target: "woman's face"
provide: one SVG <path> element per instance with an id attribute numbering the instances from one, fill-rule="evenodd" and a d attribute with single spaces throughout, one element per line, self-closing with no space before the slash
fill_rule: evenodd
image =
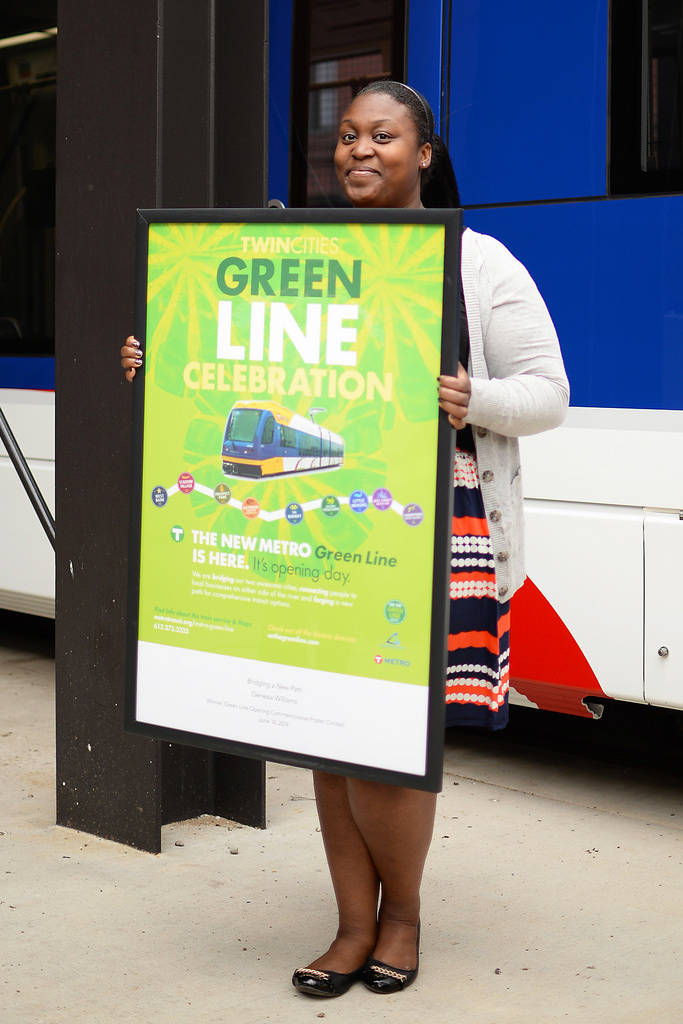
<path id="1" fill-rule="evenodd" d="M 353 207 L 382 207 L 421 208 L 420 191 L 421 170 L 431 162 L 431 146 L 427 143 L 419 146 L 417 131 L 408 108 L 389 95 L 377 92 L 364 94 L 356 98 L 344 115 L 340 125 L 334 159 L 337 176 Z"/>

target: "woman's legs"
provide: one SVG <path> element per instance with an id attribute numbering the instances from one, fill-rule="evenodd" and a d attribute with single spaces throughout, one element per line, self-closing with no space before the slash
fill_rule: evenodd
<path id="1" fill-rule="evenodd" d="M 420 912 L 420 887 L 424 866 L 432 837 L 437 794 L 356 779 L 348 779 L 349 802 L 355 822 L 366 843 L 381 882 L 381 898 L 378 935 L 373 954 L 376 959 L 400 969 L 411 970 L 416 967 L 417 928 Z"/>
<path id="2" fill-rule="evenodd" d="M 410 970 L 416 966 L 416 930 L 419 917 L 421 877 L 432 836 L 436 795 L 384 784 L 314 772 L 316 800 L 328 863 L 339 910 L 339 931 L 329 950 L 309 966 L 345 973 L 355 969 L 372 953 L 375 958 L 399 968 Z M 381 901 L 378 930 L 376 916 L 380 883 Z"/>
<path id="3" fill-rule="evenodd" d="M 347 973 L 359 967 L 373 951 L 377 935 L 377 908 L 379 893 L 379 877 L 366 844 L 352 816 L 347 795 L 347 778 L 320 772 L 314 772 L 315 797 L 328 865 L 337 902 L 339 920 L 337 936 L 326 953 L 310 964 L 312 968 Z"/>

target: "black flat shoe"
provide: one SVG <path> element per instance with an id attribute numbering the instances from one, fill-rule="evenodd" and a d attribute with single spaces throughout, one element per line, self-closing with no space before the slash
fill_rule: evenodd
<path id="1" fill-rule="evenodd" d="M 416 944 L 416 968 L 412 970 L 401 970 L 370 957 L 362 972 L 362 980 L 366 987 L 371 991 L 381 994 L 391 994 L 402 991 L 414 982 L 419 972 L 419 959 L 420 925 L 418 925 Z"/>
<path id="2" fill-rule="evenodd" d="M 400 971 L 372 958 L 368 963 L 363 972 L 362 979 L 366 987 L 371 991 L 382 994 L 391 994 L 401 991 L 413 983 L 418 975 L 419 965 L 413 970 Z"/>
<path id="3" fill-rule="evenodd" d="M 367 965 L 363 965 L 354 971 L 344 974 L 332 971 L 321 971 L 310 968 L 302 968 L 295 970 L 292 979 L 292 983 L 297 990 L 310 995 L 326 997 L 335 997 L 345 994 L 356 981 L 360 980 Z"/>

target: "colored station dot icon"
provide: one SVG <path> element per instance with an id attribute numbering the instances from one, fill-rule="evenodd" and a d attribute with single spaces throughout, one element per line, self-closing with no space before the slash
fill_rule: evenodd
<path id="1" fill-rule="evenodd" d="M 260 510 L 259 502 L 254 498 L 251 497 L 244 500 L 242 504 L 242 512 L 246 519 L 254 519 L 258 517 Z"/>

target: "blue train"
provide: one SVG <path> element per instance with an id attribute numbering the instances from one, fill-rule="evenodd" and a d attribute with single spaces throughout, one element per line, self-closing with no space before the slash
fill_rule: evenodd
<path id="1" fill-rule="evenodd" d="M 428 96 L 455 163 L 468 227 L 497 236 L 532 272 L 557 324 L 572 388 L 572 405 L 565 427 L 523 443 L 529 583 L 514 601 L 512 674 L 519 701 L 578 714 L 595 716 L 610 698 L 683 709 L 683 666 L 676 581 L 683 566 L 683 386 L 683 11 L 673 0 L 573 0 L 571 5 L 522 0 L 514 4 L 481 0 L 269 0 L 269 194 L 292 206 L 338 205 L 341 201 L 331 162 L 339 115 L 360 86 L 376 77 L 403 78 Z M 35 374 L 51 343 L 50 295 L 34 268 L 45 268 L 51 222 L 36 236 L 35 215 L 50 204 L 34 203 L 32 221 L 19 199 L 24 185 L 47 187 L 50 176 L 33 167 L 30 180 L 4 183 L 7 211 L 1 243 L 7 248 L 19 217 L 37 258 L 2 258 L 1 296 L 23 296 L 34 323 L 21 325 L 21 336 L 37 340 L 33 349 L 0 332 L 0 388 L 13 389 L 17 423 L 26 410 L 26 388 L 50 388 L 50 380 Z M 16 589 L 38 590 L 27 578 L 27 559 L 16 544 L 1 551 L 0 603 L 16 608 Z M 227 451 L 226 471 L 260 475 L 267 461 Z M 22 317 L 5 300 L 0 323 Z M 25 146 L 22 153 L 44 153 L 50 146 Z M 267 413 L 263 402 L 257 430 L 264 431 Z M 51 469 L 42 447 L 32 456 Z M 24 121 L 27 132 L 47 121 Z M 51 579 L 52 552 L 43 555 Z M 14 507 L 5 487 L 3 508 Z M 17 164 L 10 160 L 3 174 L 13 174 Z M 40 426 L 41 442 L 51 434 Z"/>

